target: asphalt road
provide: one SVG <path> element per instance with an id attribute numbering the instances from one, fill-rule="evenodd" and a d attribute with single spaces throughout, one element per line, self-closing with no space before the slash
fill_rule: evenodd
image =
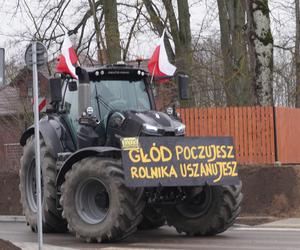
<path id="1" fill-rule="evenodd" d="M 220 249 L 225 250 L 275 250 L 279 249 L 284 250 L 300 250 L 300 229 L 294 228 L 275 228 L 243 227 L 240 226 L 232 228 L 226 232 L 217 236 L 196 238 L 177 234 L 175 230 L 166 226 L 160 229 L 149 231 L 139 231 L 123 242 L 115 244 L 88 244 L 76 239 L 72 234 L 44 234 L 44 243 L 54 246 L 68 247 L 74 249 L 124 249 L 189 249 L 216 250 Z M 0 238 L 14 242 L 27 242 L 27 248 L 25 249 L 35 249 L 37 237 L 37 235 L 31 232 L 27 226 L 23 223 L 15 222 L 0 222 Z M 46 248 L 43 249 L 60 249 L 58 248 Z M 30 242 L 35 244 L 28 244 Z"/>

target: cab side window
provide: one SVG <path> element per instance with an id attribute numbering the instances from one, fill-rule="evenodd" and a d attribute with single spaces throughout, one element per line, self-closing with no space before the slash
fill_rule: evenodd
<path id="1" fill-rule="evenodd" d="M 78 90 L 74 91 L 69 91 L 68 87 L 67 86 L 66 92 L 64 106 L 66 110 L 69 115 L 70 122 L 75 130 L 76 131 L 78 127 Z M 65 90 L 66 84 L 64 84 L 63 88 L 63 92 Z"/>

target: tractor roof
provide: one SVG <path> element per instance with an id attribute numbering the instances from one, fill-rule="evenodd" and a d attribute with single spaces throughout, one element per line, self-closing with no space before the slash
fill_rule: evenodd
<path id="1" fill-rule="evenodd" d="M 99 65 L 91 67 L 85 67 L 85 69 L 89 72 L 93 72 L 97 70 L 113 69 L 122 70 L 140 70 L 146 73 L 147 71 L 144 69 L 139 67 L 135 67 L 135 66 L 131 64 L 127 64 L 123 62 L 119 62 L 115 64 L 101 65 Z"/>
<path id="2" fill-rule="evenodd" d="M 146 71 L 140 68 L 130 65 L 123 63 L 118 63 L 116 64 L 108 65 L 90 68 L 86 68 L 89 74 L 90 80 L 94 81 L 99 80 L 115 80 L 119 79 L 126 80 L 140 80 L 145 77 L 149 75 L 150 74 Z"/>

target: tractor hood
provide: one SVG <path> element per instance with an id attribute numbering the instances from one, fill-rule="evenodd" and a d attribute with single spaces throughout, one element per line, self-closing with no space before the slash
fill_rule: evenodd
<path id="1" fill-rule="evenodd" d="M 172 136 L 179 135 L 184 135 L 185 131 L 185 125 L 179 121 L 172 117 L 162 112 L 155 111 L 151 110 L 149 111 L 145 111 L 141 112 L 135 111 L 124 111 L 125 119 L 125 126 L 131 130 L 135 130 L 135 135 L 148 135 L 161 136 L 174 135 Z"/>

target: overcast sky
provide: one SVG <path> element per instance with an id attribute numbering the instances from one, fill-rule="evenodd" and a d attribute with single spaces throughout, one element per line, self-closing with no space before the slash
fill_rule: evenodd
<path id="1" fill-rule="evenodd" d="M 32 23 L 27 15 L 19 11 L 15 12 L 17 0 L 0 0 L 0 13 L 1 17 L 0 36 L 0 46 L 6 48 L 7 57 L 17 54 L 22 57 L 28 41 L 20 42 L 25 39 L 17 35 L 32 29 Z M 295 29 L 293 8 L 294 0 L 271 0 L 270 5 L 272 20 L 273 35 L 277 44 L 281 45 L 290 38 L 294 36 Z M 193 35 L 198 35 L 202 26 L 204 25 L 204 29 L 201 35 L 203 37 L 214 34 L 219 27 L 218 21 L 218 17 L 216 0 L 190 0 L 191 8 L 191 23 Z M 141 56 L 145 58 L 150 57 L 158 40 L 158 37 L 148 33 L 149 34 L 141 34 L 135 39 L 131 45 L 131 56 Z M 74 10 L 79 2 L 83 2 L 83 0 L 78 1 L 73 0 L 73 4 L 69 9 L 65 16 L 65 20 L 74 18 Z M 39 10 L 38 0 L 30 0 L 32 1 L 27 1 L 32 10 Z M 121 26 L 121 36 L 126 33 L 127 26 Z M 129 2 L 136 2 L 136 0 L 123 0 Z M 16 45 L 12 42 L 21 41 Z M 70 23 L 70 27 L 72 27 L 72 23 Z M 39 11 L 34 12 L 38 13 Z"/>

